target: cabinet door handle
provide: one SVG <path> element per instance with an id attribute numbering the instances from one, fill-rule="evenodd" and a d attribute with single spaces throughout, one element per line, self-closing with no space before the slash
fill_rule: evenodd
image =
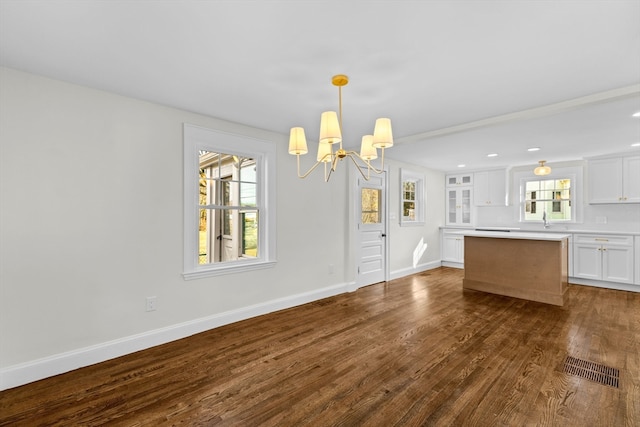
<path id="1" fill-rule="evenodd" d="M 609 240 L 605 238 L 596 238 L 593 240 L 597 241 L 601 241 L 608 242 Z"/>

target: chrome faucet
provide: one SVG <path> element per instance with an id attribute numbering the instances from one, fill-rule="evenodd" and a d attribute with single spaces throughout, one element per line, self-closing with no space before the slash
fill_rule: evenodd
<path id="1" fill-rule="evenodd" d="M 543 213 L 543 221 L 544 227 L 545 229 L 550 227 L 550 225 L 547 219 L 547 216 L 546 209 Z"/>

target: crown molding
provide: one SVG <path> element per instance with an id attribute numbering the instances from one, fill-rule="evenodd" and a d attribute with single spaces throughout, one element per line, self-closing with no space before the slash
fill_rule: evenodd
<path id="1" fill-rule="evenodd" d="M 640 84 L 636 84 L 556 103 L 488 118 L 430 131 L 396 139 L 396 144 L 408 144 L 428 139 L 472 130 L 485 127 L 547 116 L 576 109 L 583 107 L 622 99 L 640 95 Z"/>

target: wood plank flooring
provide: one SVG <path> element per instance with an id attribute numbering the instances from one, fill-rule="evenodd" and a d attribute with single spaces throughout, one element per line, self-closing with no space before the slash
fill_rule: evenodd
<path id="1" fill-rule="evenodd" d="M 462 291 L 463 270 L 440 268 L 367 288 L 226 326 L 208 332 L 0 393 L 0 426 L 72 426 L 156 426 L 161 425 L 198 426 L 640 426 L 640 294 L 574 285 L 569 286 L 568 304 L 562 307 L 471 291 Z M 620 369 L 620 388 L 610 387 L 561 372 L 563 360 L 568 355 Z"/>

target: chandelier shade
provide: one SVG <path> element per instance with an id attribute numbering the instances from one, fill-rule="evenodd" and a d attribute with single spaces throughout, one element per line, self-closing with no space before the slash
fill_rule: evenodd
<path id="1" fill-rule="evenodd" d="M 542 160 L 544 161 L 539 161 L 539 166 L 534 169 L 534 174 L 539 176 L 543 176 L 548 175 L 552 172 L 550 167 L 545 165 L 546 161 Z"/>
<path id="2" fill-rule="evenodd" d="M 321 143 L 326 143 L 331 144 L 338 143 L 342 142 L 341 127 L 338 120 L 338 114 L 334 111 L 326 111 L 321 114 L 320 134 L 319 141 Z"/>
<path id="3" fill-rule="evenodd" d="M 377 150 L 373 143 L 374 139 L 373 135 L 366 135 L 362 137 L 360 153 L 360 157 L 366 161 L 373 160 L 377 158 Z"/>
<path id="4" fill-rule="evenodd" d="M 378 118 L 375 123 L 373 139 L 373 146 L 376 148 L 388 148 L 393 146 L 393 139 L 392 132 L 391 123 L 390 119 L 386 118 Z"/>
<path id="5" fill-rule="evenodd" d="M 300 127 L 292 127 L 290 131 L 289 154 L 297 156 L 298 178 L 306 178 L 319 164 L 324 164 L 325 174 L 325 181 L 328 181 L 331 175 L 336 169 L 339 162 L 348 157 L 365 180 L 369 180 L 371 172 L 379 174 L 384 171 L 384 150 L 393 146 L 393 138 L 390 118 L 379 118 L 375 122 L 373 135 L 366 135 L 362 137 L 360 149 L 360 153 L 344 149 L 342 137 L 342 87 L 347 85 L 350 79 L 345 75 L 337 75 L 332 77 L 332 84 L 338 87 L 339 97 L 339 111 L 326 111 L 321 113 L 320 128 L 316 161 L 306 173 L 300 173 L 300 156 L 308 153 L 308 149 L 304 129 Z M 377 168 L 372 165 L 371 161 L 378 158 L 378 149 L 380 149 L 380 166 Z M 334 151 L 333 147 L 336 143 L 338 148 Z"/>
<path id="6" fill-rule="evenodd" d="M 331 156 L 332 154 L 332 148 L 330 143 L 326 142 L 320 142 L 318 145 L 317 158 L 315 159 L 319 162 L 326 163 L 331 162 L 332 158 Z"/>
<path id="7" fill-rule="evenodd" d="M 308 151 L 304 129 L 301 127 L 296 127 L 291 129 L 290 135 L 289 146 L 289 154 L 296 155 L 305 155 Z"/>

